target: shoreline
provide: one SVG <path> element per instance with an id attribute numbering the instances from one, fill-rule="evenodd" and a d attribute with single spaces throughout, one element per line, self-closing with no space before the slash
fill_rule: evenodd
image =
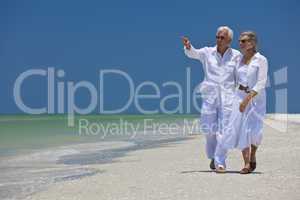
<path id="1" fill-rule="evenodd" d="M 297 192 L 300 185 L 300 161 L 296 158 L 299 158 L 300 126 L 292 123 L 289 127 L 288 135 L 275 129 L 273 125 L 280 123 L 275 120 L 271 126 L 266 125 L 264 129 L 264 138 L 263 143 L 259 149 L 257 158 L 258 166 L 257 170 L 253 173 L 248 175 L 241 175 L 237 172 L 242 168 L 242 162 L 241 153 L 236 150 L 230 152 L 227 161 L 227 174 L 217 174 L 210 171 L 208 167 L 209 161 L 206 157 L 204 151 L 204 138 L 200 135 L 189 136 L 187 140 L 169 142 L 155 148 L 145 149 L 140 149 L 136 151 L 130 151 L 125 155 L 114 160 L 114 162 L 99 164 L 88 165 L 96 170 L 101 170 L 102 173 L 99 173 L 79 179 L 55 183 L 45 190 L 37 193 L 27 198 L 34 200 L 43 199 L 47 200 L 54 199 L 134 199 L 138 200 L 151 199 L 170 199 L 174 200 L 197 199 L 222 199 L 226 200 L 255 199 L 264 199 L 268 198 L 277 199 L 299 199 L 300 192 Z"/>
<path id="2" fill-rule="evenodd" d="M 74 144 L 58 147 L 54 147 L 38 154 L 32 155 L 26 160 L 22 159 L 17 162 L 11 162 L 10 167 L 16 168 L 13 173 L 28 181 L 18 185 L 15 178 L 5 183 L 12 183 L 9 187 L 0 182 L 0 194 L 2 193 L 2 200 L 20 190 L 30 186 L 30 181 L 36 181 L 39 185 L 35 188 L 28 189 L 27 193 L 14 199 L 137 199 L 199 199 L 198 197 L 206 199 L 241 199 L 242 192 L 248 194 L 249 199 L 258 198 L 266 193 L 275 198 L 286 198 L 289 192 L 299 197 L 300 193 L 295 193 L 296 187 L 300 186 L 299 155 L 299 143 L 300 125 L 291 121 L 288 125 L 286 130 L 279 129 L 288 124 L 283 120 L 276 120 L 268 115 L 265 121 L 263 144 L 258 153 L 258 168 L 255 173 L 248 175 L 246 179 L 238 173 L 242 164 L 240 152 L 236 151 L 230 152 L 227 163 L 228 167 L 228 173 L 223 175 L 215 174 L 208 169 L 209 160 L 205 157 L 204 144 L 204 138 L 201 134 L 187 135 L 183 137 L 158 137 L 140 138 L 136 141 L 105 141 L 90 143 Z M 232 191 L 232 187 L 239 187 L 237 196 L 227 195 L 228 191 Z M 255 187 L 250 190 L 243 185 L 246 180 Z M 219 195 L 214 194 L 218 191 L 209 185 L 217 185 Z M 2 170 L 3 179 L 9 175 Z M 224 181 L 230 184 L 223 187 Z M 26 169 L 25 174 L 22 168 Z M 297 116 L 292 116 L 297 120 Z M 30 175 L 27 178 L 26 173 Z M 272 187 L 276 186 L 277 190 Z"/>

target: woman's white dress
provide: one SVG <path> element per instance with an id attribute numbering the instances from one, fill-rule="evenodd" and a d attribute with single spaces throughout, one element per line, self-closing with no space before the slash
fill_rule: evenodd
<path id="1" fill-rule="evenodd" d="M 266 111 L 266 96 L 265 89 L 267 81 L 267 77 L 268 65 L 267 59 L 262 55 L 260 53 L 256 53 L 252 58 L 248 65 L 244 64 L 241 59 L 237 68 L 237 81 L 239 85 L 248 86 L 250 90 L 254 90 L 258 93 L 248 105 L 242 114 L 239 109 L 240 104 L 248 94 L 245 91 L 237 89 L 234 100 L 233 105 L 233 111 L 229 120 L 228 126 L 221 138 L 222 142 L 223 148 L 228 149 L 237 148 L 241 150 L 248 147 L 252 144 L 257 146 L 261 144 L 262 139 L 263 119 L 265 115 Z"/>

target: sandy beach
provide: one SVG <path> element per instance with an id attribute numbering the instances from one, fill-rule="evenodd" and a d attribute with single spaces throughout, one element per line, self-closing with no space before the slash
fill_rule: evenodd
<path id="1" fill-rule="evenodd" d="M 209 162 L 205 157 L 203 136 L 199 135 L 193 135 L 180 140 L 171 140 L 162 142 L 158 145 L 148 146 L 147 148 L 135 149 L 131 151 L 127 151 L 125 155 L 112 160 L 112 162 L 97 164 L 82 164 L 86 167 L 93 169 L 97 172 L 93 175 L 80 178 L 59 181 L 53 184 L 41 191 L 31 195 L 27 199 L 39 200 L 66 199 L 74 200 L 77 199 L 103 199 L 108 200 L 139 199 L 181 199 L 231 199 L 300 199 L 300 193 L 298 189 L 300 185 L 300 173 L 299 148 L 300 121 L 295 117 L 289 122 L 287 131 L 283 132 L 276 130 L 276 126 L 280 125 L 284 126 L 284 120 L 275 120 L 270 116 L 265 120 L 269 123 L 264 128 L 264 138 L 263 143 L 259 149 L 257 159 L 258 165 L 257 169 L 254 173 L 247 175 L 240 175 L 238 172 L 242 166 L 242 159 L 239 151 L 233 151 L 229 153 L 227 164 L 228 166 L 226 174 L 217 174 L 209 170 L 208 166 Z"/>

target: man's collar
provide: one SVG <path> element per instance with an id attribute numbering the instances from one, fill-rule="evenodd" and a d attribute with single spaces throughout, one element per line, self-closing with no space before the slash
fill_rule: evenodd
<path id="1" fill-rule="evenodd" d="M 232 52 L 232 48 L 229 46 L 224 53 L 223 56 Z M 217 50 L 217 45 L 215 45 L 213 50 L 213 54 L 215 55 L 220 54 Z"/>

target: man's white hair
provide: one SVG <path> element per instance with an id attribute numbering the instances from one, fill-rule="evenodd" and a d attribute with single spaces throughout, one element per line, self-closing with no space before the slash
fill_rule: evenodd
<path id="1" fill-rule="evenodd" d="M 227 26 L 220 26 L 217 30 L 217 34 L 221 31 L 225 30 L 229 33 L 228 34 L 232 41 L 233 37 L 233 33 L 232 29 Z"/>

